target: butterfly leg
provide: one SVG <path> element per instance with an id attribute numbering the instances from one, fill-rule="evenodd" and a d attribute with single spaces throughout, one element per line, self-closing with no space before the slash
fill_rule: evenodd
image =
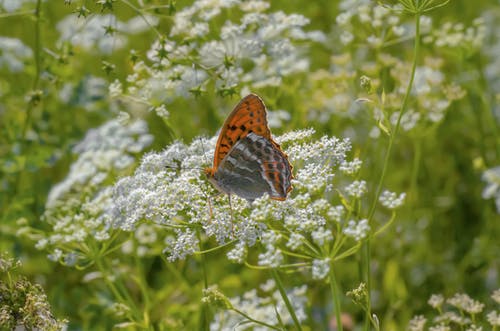
<path id="1" fill-rule="evenodd" d="M 223 193 L 219 192 L 211 196 L 206 196 L 208 204 L 209 209 L 210 221 L 214 220 L 213 219 L 212 199 L 222 194 Z"/>

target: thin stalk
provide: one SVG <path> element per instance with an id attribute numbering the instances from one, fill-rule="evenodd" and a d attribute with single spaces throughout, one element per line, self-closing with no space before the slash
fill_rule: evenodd
<path id="1" fill-rule="evenodd" d="M 334 306 L 335 313 L 337 324 L 337 330 L 339 331 L 343 331 L 343 328 L 341 316 L 341 304 L 340 300 L 341 300 L 339 291 L 337 283 L 333 266 L 334 262 L 330 262 L 330 270 L 329 274 L 330 282 L 330 287 L 332 294 L 332 298 Z"/>
<path id="2" fill-rule="evenodd" d="M 363 246 L 362 251 L 362 263 L 364 263 L 364 280 L 366 285 L 367 293 L 366 308 L 365 313 L 365 317 L 363 329 L 365 331 L 370 331 L 371 315 L 371 299 L 370 292 L 371 286 L 370 257 L 371 251 L 370 238 L 368 238 Z"/>
<path id="3" fill-rule="evenodd" d="M 416 27 L 414 48 L 413 61 L 410 76 L 410 80 L 407 87 L 400 110 L 396 125 L 389 138 L 389 141 L 380 178 L 372 205 L 368 217 L 368 222 L 371 226 L 373 217 L 387 172 L 389 162 L 395 138 L 399 130 L 402 117 L 407 109 L 408 104 L 415 75 L 416 68 L 418 60 L 420 47 L 420 13 L 416 11 L 415 15 Z M 368 296 L 368 302 L 365 317 L 364 331 L 369 331 L 371 318 L 371 300 L 370 296 L 371 286 L 370 250 L 371 252 L 370 242 L 371 242 L 369 237 L 365 243 L 363 253 L 363 262 L 365 266 L 365 278 Z"/>
<path id="4" fill-rule="evenodd" d="M 279 275 L 277 269 L 273 268 L 272 270 L 271 268 L 272 275 L 274 279 L 276 282 L 278 289 L 293 320 L 296 328 L 297 330 L 302 331 L 301 325 L 296 315 L 292 305 L 288 298 L 288 297 L 282 283 Z"/>
<path id="5" fill-rule="evenodd" d="M 250 321 L 257 324 L 265 326 L 273 330 L 281 330 L 281 329 L 274 326 L 258 320 L 254 319 L 245 313 L 235 308 L 232 308 L 233 311 L 241 315 Z"/>
<path id="6" fill-rule="evenodd" d="M 422 153 L 422 139 L 418 137 L 414 143 L 414 157 L 411 175 L 409 201 L 414 203 L 418 197 L 418 187 L 417 185 L 418 175 L 420 168 L 420 164 Z M 410 206 L 412 205 L 414 204 L 410 204 Z"/>

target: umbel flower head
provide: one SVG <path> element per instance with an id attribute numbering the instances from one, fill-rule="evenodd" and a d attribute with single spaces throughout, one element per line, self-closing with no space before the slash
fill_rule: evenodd
<path id="1" fill-rule="evenodd" d="M 139 256 L 165 254 L 171 262 L 201 252 L 201 244 L 207 242 L 228 245 L 227 259 L 236 263 L 247 263 L 251 260 L 262 267 L 277 267 L 290 262 L 290 251 L 306 257 L 301 263 L 310 269 L 312 278 L 320 280 L 328 276 L 329 266 L 340 255 L 344 258 L 354 253 L 362 240 L 368 236 L 371 229 L 360 208 L 369 188 L 366 182 L 358 178 L 362 162 L 358 159 L 350 160 L 348 156 L 351 147 L 350 140 L 326 136 L 314 138 L 314 129 L 294 131 L 275 138 L 294 166 L 293 190 L 284 201 L 275 201 L 264 195 L 251 203 L 233 194 L 230 204 L 226 195 L 218 193 L 201 170 L 210 164 L 217 138 L 197 138 L 190 144 L 175 142 L 162 151 L 145 153 L 133 174 L 114 181 L 112 176 L 118 177 L 134 164 L 133 153 L 141 152 L 152 140 L 143 122 L 122 126 L 117 122 L 110 122 L 91 132 L 74 150 L 80 155 L 67 178 L 53 189 L 48 200 L 45 218 L 53 230 L 38 241 L 37 247 L 50 249 L 50 258 L 68 265 L 85 265 L 93 259 L 87 248 L 90 240 L 95 240 L 98 245 L 117 239 L 116 232 L 133 232 L 120 247 L 124 255 L 135 253 Z"/>
<path id="2" fill-rule="evenodd" d="M 327 256 L 322 256 L 320 247 L 332 247 L 334 240 L 353 238 L 355 243 L 366 237 L 370 228 L 366 220 L 350 215 L 350 203 L 358 201 L 366 190 L 364 181 L 362 192 L 353 196 L 349 195 L 350 188 L 358 183 L 337 170 L 340 165 L 346 168 L 345 173 L 354 174 L 359 168 L 359 162 L 348 162 L 347 155 L 351 148 L 349 140 L 326 136 L 313 140 L 314 130 L 302 130 L 288 133 L 276 139 L 284 148 L 296 170 L 293 193 L 284 201 L 273 201 L 266 194 L 252 203 L 233 195 L 230 207 L 227 195 L 218 195 L 201 170 L 211 159 L 216 139 L 197 138 L 189 146 L 177 141 L 161 152 L 147 153 L 133 175 L 119 180 L 113 188 L 112 198 L 104 216 L 110 226 L 127 231 L 134 231 L 144 222 L 157 224 L 169 233 L 164 251 L 171 261 L 184 258 L 200 250 L 200 239 L 213 237 L 219 245 L 236 242 L 227 255 L 232 262 L 244 263 L 249 247 L 259 248 L 258 265 L 276 267 L 285 262 L 284 249 L 305 252 L 316 258 L 312 265 L 315 278 L 323 278 L 326 271 L 319 271 L 320 261 L 329 261 Z M 357 170 L 350 169 L 349 164 Z"/>

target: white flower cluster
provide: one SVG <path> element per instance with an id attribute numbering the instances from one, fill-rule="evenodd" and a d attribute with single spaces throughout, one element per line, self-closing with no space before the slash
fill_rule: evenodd
<path id="1" fill-rule="evenodd" d="M 59 43 L 69 41 L 72 45 L 80 47 L 88 51 L 98 50 L 104 54 L 111 54 L 112 52 L 124 47 L 127 43 L 127 35 L 140 33 L 148 29 L 159 22 L 155 16 L 145 15 L 137 16 L 132 18 L 126 22 L 121 22 L 112 14 L 103 15 L 99 14 L 92 15 L 87 18 L 79 17 L 75 14 L 71 14 L 66 17 L 57 24 L 57 28 L 60 34 Z"/>
<path id="2" fill-rule="evenodd" d="M 0 68 L 6 67 L 12 72 L 18 72 L 24 70 L 24 61 L 32 57 L 32 52 L 31 48 L 25 45 L 21 40 L 14 38 L 4 37 L 0 36 Z"/>
<path id="3" fill-rule="evenodd" d="M 380 203 L 385 207 L 389 209 L 395 209 L 399 207 L 404 203 L 404 199 L 406 198 L 406 193 L 401 193 L 398 197 L 396 193 L 386 190 L 384 191 L 383 191 L 379 198 Z"/>
<path id="4" fill-rule="evenodd" d="M 73 148 L 73 152 L 78 155 L 77 160 L 72 164 L 69 172 L 65 179 L 53 187 L 48 196 L 44 218 L 52 227 L 52 232 L 38 241 L 37 248 L 46 248 L 53 249 L 51 257 L 57 260 L 62 258 L 69 264 L 75 263 L 78 257 L 71 251 L 61 251 L 60 247 L 68 247 L 72 244 L 81 244 L 90 236 L 99 241 L 106 240 L 110 237 L 109 226 L 105 211 L 111 204 L 113 190 L 108 181 L 132 165 L 135 161 L 134 155 L 140 152 L 150 145 L 153 138 L 148 132 L 147 124 L 141 120 L 124 127 L 116 121 L 112 120 L 95 129 L 89 130 L 83 140 Z"/>
<path id="5" fill-rule="evenodd" d="M 29 3 L 32 4 L 36 2 L 35 0 L 2 0 L 0 3 L 0 8 L 4 10 L 9 13 L 13 12 L 21 8 L 25 3 Z"/>
<path id="6" fill-rule="evenodd" d="M 484 307 L 484 304 L 478 301 L 471 298 L 466 294 L 461 293 L 457 293 L 452 297 L 447 300 L 447 303 L 458 308 L 458 309 L 466 312 L 470 314 L 476 314 L 481 313 Z"/>
<path id="7" fill-rule="evenodd" d="M 399 117 L 400 106 L 409 81 L 412 66 L 407 60 L 396 57 L 394 52 L 390 53 L 386 52 L 386 46 L 397 47 L 404 47 L 403 41 L 415 38 L 414 24 L 402 12 L 402 8 L 391 8 L 373 1 L 357 0 L 346 0 L 339 3 L 340 12 L 336 20 L 340 49 L 333 57 L 330 71 L 321 70 L 310 75 L 312 81 L 316 81 L 319 88 L 314 90 L 314 95 L 319 96 L 310 101 L 310 119 L 322 122 L 328 121 L 332 115 L 343 117 L 359 117 L 360 109 L 367 107 L 371 109 L 378 124 L 371 131 L 371 137 L 379 137 L 381 128 L 385 130 L 395 125 Z M 465 97 L 465 91 L 452 80 L 443 68 L 446 54 L 437 46 L 433 55 L 424 58 L 424 63 L 416 69 L 414 84 L 411 92 L 414 96 L 401 120 L 401 128 L 406 131 L 422 127 L 431 126 L 443 119 L 452 102 Z M 477 51 L 484 39 L 484 28 L 480 21 L 475 21 L 472 27 L 458 26 L 463 36 L 458 47 Z M 429 42 L 438 43 L 437 38 L 431 35 L 432 31 L 441 31 L 441 28 L 432 28 L 433 21 L 428 17 L 421 16 L 421 35 L 425 41 L 427 37 L 432 37 Z M 381 78 L 380 73 L 387 70 L 394 81 L 394 89 L 388 89 L 384 86 L 384 95 L 377 98 L 372 97 L 387 78 Z M 354 88 L 354 84 L 360 73 L 369 78 L 368 84 L 365 78 L 360 90 Z M 321 86 L 334 86 L 334 90 L 322 91 Z M 371 102 L 356 103 L 354 100 Z"/>
<path id="8" fill-rule="evenodd" d="M 89 112 L 92 111 L 96 111 L 101 109 L 99 101 L 106 101 L 108 89 L 106 80 L 100 77 L 89 75 L 86 76 L 76 84 L 68 82 L 64 84 L 59 92 L 59 98 L 63 103 L 69 104 L 73 107 L 77 106 L 82 108 Z"/>
<path id="9" fill-rule="evenodd" d="M 492 168 L 487 170 L 483 172 L 482 179 L 486 182 L 486 186 L 484 189 L 481 196 L 485 199 L 494 199 L 496 205 L 497 211 L 500 215 L 500 166 L 496 166 L 498 167 Z"/>
<path id="10" fill-rule="evenodd" d="M 128 84 L 123 90 L 129 101 L 137 101 L 155 107 L 162 103 L 170 104 L 177 97 L 187 98 L 200 93 L 213 84 L 220 93 L 233 93 L 236 89 L 257 88 L 268 86 L 279 86 L 283 77 L 308 70 L 309 62 L 303 50 L 307 42 L 324 40 L 322 33 L 316 31 L 306 32 L 302 28 L 309 23 L 309 19 L 297 14 L 288 15 L 282 12 L 267 13 L 269 3 L 264 1 L 205 1 L 199 0 L 179 11 L 172 17 L 173 25 L 168 38 L 159 39 L 151 47 L 147 55 L 152 64 L 148 64 L 144 61 L 138 61 L 127 79 Z M 282 112 L 277 115 L 286 117 L 287 115 Z M 226 16 L 230 8 L 231 16 Z M 300 41 L 303 46 L 296 46 Z"/>
<path id="11" fill-rule="evenodd" d="M 348 236 L 353 238 L 357 241 L 359 241 L 363 239 L 367 236 L 370 229 L 370 227 L 367 219 L 363 219 L 358 222 L 354 221 L 355 220 L 350 220 L 347 225 L 344 229 L 343 232 Z"/>
<path id="12" fill-rule="evenodd" d="M 449 22 L 442 24 L 439 29 L 433 29 L 432 34 L 424 38 L 424 42 L 429 43 L 434 42 L 437 47 L 445 47 L 454 49 L 461 48 L 470 53 L 481 49 L 486 38 L 486 27 L 482 18 L 478 18 L 473 21 L 473 26 L 467 27 L 462 23 L 453 24 Z"/>
<path id="13" fill-rule="evenodd" d="M 414 317 L 409 321 L 408 330 L 409 331 L 424 331 L 425 325 L 427 321 L 427 320 L 424 316 L 420 315 Z"/>
<path id="14" fill-rule="evenodd" d="M 283 325 L 288 326 L 293 326 L 293 321 L 283 300 L 280 293 L 275 287 L 272 281 L 262 285 L 261 290 L 268 296 L 264 297 L 258 297 L 256 288 L 250 291 L 245 293 L 240 297 L 235 297 L 229 299 L 233 307 L 254 319 L 272 325 L 278 325 L 279 321 L 277 316 L 279 316 Z M 249 322 L 246 318 L 231 310 L 225 310 L 216 314 L 210 325 L 210 330 L 226 331 L 235 330 L 249 330 L 260 331 L 269 330 L 269 328 L 255 323 Z M 288 291 L 287 295 L 292 306 L 299 321 L 305 321 L 307 317 L 306 313 L 307 295 L 307 288 L 305 285 L 300 287 L 296 287 Z"/>
<path id="15" fill-rule="evenodd" d="M 408 35 L 410 29 L 402 22 L 400 17 L 397 12 L 391 11 L 388 7 L 362 0 L 348 0 L 341 3 L 340 7 L 343 11 L 337 16 L 336 21 L 338 25 L 342 28 L 340 38 L 342 44 L 347 45 L 356 42 L 360 42 L 367 43 L 370 47 L 379 48 L 387 43 L 391 43 Z M 362 25 L 371 27 L 368 29 L 359 29 Z M 357 30 L 362 30 L 363 34 L 361 36 Z"/>
<path id="16" fill-rule="evenodd" d="M 313 140 L 303 131 L 299 131 L 295 137 L 293 133 L 287 133 L 285 148 L 296 172 L 293 182 L 294 189 L 286 201 L 274 201 L 265 196 L 256 200 L 250 205 L 247 201 L 236 196 L 231 196 L 231 206 L 226 195 L 215 196 L 215 191 L 203 174 L 200 167 L 207 166 L 212 156 L 216 139 L 195 139 L 192 144 L 187 146 L 179 142 L 173 144 L 160 153 L 147 153 L 133 175 L 119 180 L 113 189 L 112 202 L 106 210 L 106 217 L 112 226 L 128 231 L 133 231 L 145 221 L 161 225 L 169 237 L 165 250 L 171 260 L 180 259 L 199 250 L 199 242 L 193 231 L 195 227 L 200 230 L 204 237 L 213 237 L 221 245 L 236 239 L 236 245 L 226 254 L 231 261 L 244 263 L 248 251 L 258 252 L 258 265 L 276 267 L 284 263 L 286 257 L 281 250 L 306 251 L 316 245 L 329 248 L 334 241 L 345 235 L 359 241 L 367 235 L 369 228 L 365 220 L 347 222 L 344 207 L 340 204 L 340 198 L 326 188 L 333 185 L 334 173 L 340 164 L 345 164 L 350 147 L 349 141 L 328 137 Z M 315 277 L 323 276 L 324 270 L 317 262 L 314 268 Z"/>

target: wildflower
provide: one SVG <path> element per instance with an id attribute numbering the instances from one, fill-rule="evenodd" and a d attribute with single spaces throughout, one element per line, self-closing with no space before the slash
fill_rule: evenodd
<path id="1" fill-rule="evenodd" d="M 118 80 L 114 80 L 109 86 L 108 91 L 109 89 L 109 94 L 111 98 L 115 98 L 120 96 L 123 92 L 123 90 L 121 82 Z"/>
<path id="2" fill-rule="evenodd" d="M 345 213 L 345 208 L 341 205 L 337 205 L 339 206 L 334 206 L 330 207 L 327 213 L 327 214 L 329 218 L 330 219 L 338 223 L 340 223 Z"/>
<path id="3" fill-rule="evenodd" d="M 362 162 L 360 159 L 356 158 L 351 161 L 345 161 L 347 160 L 342 161 L 339 167 L 339 171 L 340 170 L 346 174 L 351 175 L 357 174 L 360 169 L 362 164 Z"/>
<path id="4" fill-rule="evenodd" d="M 434 317 L 434 322 L 441 323 L 449 324 L 449 322 L 452 322 L 459 325 L 466 325 L 472 322 L 471 321 L 468 317 L 467 317 L 460 315 L 455 312 L 449 311 L 443 313 L 435 318 Z"/>
<path id="5" fill-rule="evenodd" d="M 315 243 L 320 246 L 324 245 L 324 244 L 332 241 L 333 239 L 332 233 L 321 227 L 319 227 L 319 228 L 311 233 L 312 238 Z"/>
<path id="6" fill-rule="evenodd" d="M 12 72 L 18 72 L 23 70 L 24 66 L 24 60 L 32 57 L 32 50 L 27 46 L 20 40 L 15 38 L 4 37 L 0 36 L 0 68 L 5 66 Z"/>
<path id="7" fill-rule="evenodd" d="M 227 310 L 217 313 L 210 325 L 210 330 L 231 330 L 237 328 L 244 323 L 246 327 L 259 327 L 252 322 L 247 320 L 245 316 L 238 312 L 242 312 L 247 316 L 270 325 L 282 325 L 289 326 L 293 325 L 293 321 L 278 290 L 271 292 L 269 297 L 259 297 L 255 289 L 246 292 L 240 297 L 229 298 L 229 304 L 226 298 L 221 294 L 215 294 L 216 299 L 222 296 Z M 293 288 L 286 293 L 299 321 L 306 320 L 305 307 L 307 300 L 306 293 L 307 295 L 306 286 Z M 264 287 L 268 290 L 272 289 L 267 283 Z M 211 289 L 208 289 L 203 292 L 215 292 Z M 211 294 L 204 297 L 213 297 L 214 295 Z M 277 315 L 277 314 L 279 314 L 279 321 Z"/>
<path id="8" fill-rule="evenodd" d="M 303 241 L 305 240 L 304 236 L 298 233 L 294 232 L 290 235 L 290 237 L 286 245 L 289 248 L 293 250 L 296 250 L 303 245 Z"/>
<path id="9" fill-rule="evenodd" d="M 444 297 L 440 294 L 433 294 L 428 301 L 428 304 L 434 308 L 439 310 L 442 306 L 444 302 Z"/>
<path id="10" fill-rule="evenodd" d="M 367 181 L 354 181 L 349 185 L 345 188 L 346 192 L 351 196 L 357 198 L 358 198 L 362 197 L 365 192 L 367 191 L 366 182 Z"/>
<path id="11" fill-rule="evenodd" d="M 404 192 L 397 196 L 396 193 L 385 190 L 386 191 L 383 191 L 379 199 L 379 200 L 383 206 L 388 208 L 389 209 L 395 209 L 401 206 L 404 202 L 406 195 Z"/>
<path id="12" fill-rule="evenodd" d="M 498 289 L 494 291 L 491 296 L 495 302 L 499 303 L 500 305 L 500 289 Z"/>
<path id="13" fill-rule="evenodd" d="M 232 304 L 230 300 L 221 292 L 220 291 L 216 285 L 213 285 L 203 290 L 203 295 L 202 302 L 209 304 L 214 305 L 217 307 L 224 309 L 232 309 Z"/>
<path id="14" fill-rule="evenodd" d="M 429 327 L 429 331 L 451 331 L 451 328 L 448 326 L 444 324 L 440 324 L 436 326 L 433 326 Z"/>
<path id="15" fill-rule="evenodd" d="M 500 326 L 500 313 L 497 311 L 492 311 L 487 314 L 487 319 L 491 326 L 495 327 Z"/>
<path id="16" fill-rule="evenodd" d="M 74 146 L 73 152 L 79 154 L 78 158 L 72 165 L 69 173 L 64 180 L 53 187 L 49 194 L 46 204 L 46 210 L 43 217 L 45 221 L 52 225 L 54 232 L 39 241 L 36 247 L 54 249 L 49 255 L 50 260 L 59 261 L 65 260 L 67 263 L 76 264 L 75 258 L 79 255 L 73 255 L 71 251 L 66 251 L 71 244 L 77 245 L 83 242 L 90 236 L 97 240 L 107 240 L 109 236 L 109 227 L 105 210 L 111 205 L 112 187 L 103 187 L 105 181 L 111 173 L 127 167 L 134 161 L 133 155 L 147 147 L 152 142 L 152 136 L 148 133 L 145 121 L 134 122 L 126 126 L 122 126 L 116 121 L 110 121 L 99 128 L 90 130 L 81 142 Z M 60 243 L 64 243 L 65 251 L 57 247 Z M 75 192 L 86 192 L 80 195 Z"/>
<path id="17" fill-rule="evenodd" d="M 351 298 L 353 302 L 363 307 L 365 306 L 368 298 L 368 295 L 365 283 L 360 283 L 358 287 L 352 290 L 347 292 L 347 296 Z"/>
<path id="18" fill-rule="evenodd" d="M 313 260 L 312 267 L 312 275 L 313 279 L 320 280 L 325 278 L 328 274 L 330 270 L 330 258 L 320 260 L 318 259 Z"/>
<path id="19" fill-rule="evenodd" d="M 425 323 L 426 325 L 427 320 L 424 316 L 420 315 L 414 317 L 409 321 L 408 330 L 409 331 L 424 331 Z"/>
<path id="20" fill-rule="evenodd" d="M 367 219 L 363 219 L 357 222 L 353 220 L 350 220 L 347 225 L 348 226 L 343 229 L 343 233 L 350 237 L 354 238 L 357 242 L 361 240 L 367 236 L 370 229 L 370 226 L 368 225 L 368 221 Z"/>
<path id="21" fill-rule="evenodd" d="M 466 294 L 460 294 L 456 293 L 453 297 L 448 299 L 447 302 L 461 310 L 465 311 L 470 314 L 476 314 L 481 313 L 484 307 L 484 304 L 472 299 Z"/>
<path id="22" fill-rule="evenodd" d="M 494 198 L 496 204 L 497 212 L 500 213 L 500 166 L 483 171 L 482 180 L 486 182 L 486 186 L 483 191 L 482 194 L 483 199 L 489 199 Z"/>
<path id="23" fill-rule="evenodd" d="M 178 259 L 184 259 L 188 255 L 192 254 L 199 249 L 199 242 L 194 232 L 192 232 L 189 228 L 184 231 L 176 230 L 176 237 L 170 245 L 166 250 L 170 253 L 169 257 L 169 261 L 174 261 Z"/>
<path id="24" fill-rule="evenodd" d="M 247 255 L 247 251 L 245 243 L 240 241 L 235 245 L 233 249 L 228 252 L 227 255 L 228 259 L 233 262 L 242 264 Z"/>

